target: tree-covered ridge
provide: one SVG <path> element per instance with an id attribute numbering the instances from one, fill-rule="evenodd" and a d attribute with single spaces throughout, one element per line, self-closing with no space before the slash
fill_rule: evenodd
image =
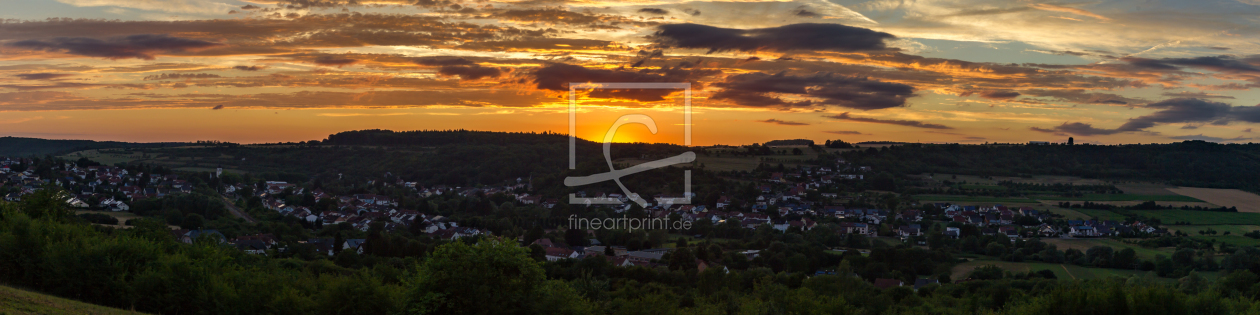
<path id="1" fill-rule="evenodd" d="M 111 141 L 71 140 L 57 140 L 17 137 L 0 137 L 0 156 L 33 156 L 56 155 L 82 150 L 113 148 L 163 147 L 185 145 L 184 143 L 135 143 Z"/>
<path id="2" fill-rule="evenodd" d="M 888 170 L 905 174 L 938 173 L 967 174 L 988 176 L 1065 175 L 1114 180 L 1146 180 L 1166 182 L 1171 184 L 1198 187 L 1231 188 L 1260 191 L 1260 144 L 1221 144 L 1198 141 L 1186 141 L 1180 143 L 1132 145 L 1009 145 L 907 144 L 877 149 L 873 148 L 846 152 L 841 155 L 856 165 L 868 165 L 879 170 Z"/>
<path id="3" fill-rule="evenodd" d="M 501 132 L 462 130 L 433 130 L 397 131 L 375 129 L 371 130 L 346 131 L 330 135 L 321 143 L 335 145 L 410 146 L 472 145 L 514 145 L 548 143 L 546 144 L 563 143 L 567 144 L 568 135 L 548 132 L 539 133 L 529 132 Z M 579 138 L 580 142 L 591 143 Z"/>

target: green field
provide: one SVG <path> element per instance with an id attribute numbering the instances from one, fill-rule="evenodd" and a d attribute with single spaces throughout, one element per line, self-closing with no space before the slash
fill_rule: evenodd
<path id="1" fill-rule="evenodd" d="M 1127 218 L 1123 215 L 1113 211 L 1107 210 L 1085 209 L 1070 209 L 1081 213 L 1089 216 L 1097 220 L 1112 220 L 1121 221 Z"/>
<path id="2" fill-rule="evenodd" d="M 915 195 L 914 198 L 918 200 L 925 201 L 954 202 L 994 203 L 1039 203 L 1035 200 L 1024 198 L 1012 198 L 973 196 L 951 195 Z"/>
<path id="3" fill-rule="evenodd" d="M 1063 201 L 1167 201 L 1190 202 L 1202 202 L 1202 200 L 1186 196 L 1176 195 L 1148 195 L 1126 194 L 1087 194 L 1081 197 L 1038 196 L 1032 197 L 1040 200 Z"/>
<path id="4" fill-rule="evenodd" d="M 993 185 L 971 184 L 961 184 L 958 188 L 973 190 L 1006 190 L 1006 187 L 997 185 Z"/>
<path id="5" fill-rule="evenodd" d="M 1056 214 L 1061 215 L 1067 220 L 1086 220 L 1091 218 L 1091 215 L 1078 211 L 1080 209 L 1075 209 L 1055 207 L 1049 207 L 1046 211 Z"/>
<path id="6" fill-rule="evenodd" d="M 1184 222 L 1190 225 L 1260 225 L 1260 213 L 1226 212 L 1182 210 L 1105 210 L 1073 208 L 1069 210 L 1090 216 L 1098 220 L 1125 220 L 1126 215 L 1134 215 L 1148 218 L 1159 219 L 1164 225 L 1171 225 L 1178 222 Z"/>
<path id="7" fill-rule="evenodd" d="M 103 315 L 124 314 L 143 314 L 141 313 L 116 309 L 66 299 L 0 285 L 0 315 L 33 314 L 99 314 Z"/>
<path id="8" fill-rule="evenodd" d="M 1172 224 L 1175 222 L 1187 222 L 1192 225 L 1260 225 L 1260 213 L 1224 212 L 1199 211 L 1185 210 L 1130 210 L 1124 212 L 1146 217 L 1158 219 L 1165 224 Z"/>

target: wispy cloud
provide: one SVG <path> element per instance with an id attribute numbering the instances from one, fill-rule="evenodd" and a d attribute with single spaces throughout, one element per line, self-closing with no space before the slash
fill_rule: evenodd
<path id="1" fill-rule="evenodd" d="M 863 133 L 858 131 L 845 131 L 841 130 L 843 131 L 823 131 L 824 133 L 828 133 L 842 135 L 863 135 Z"/>
<path id="2" fill-rule="evenodd" d="M 352 117 L 375 116 L 392 116 L 413 115 L 413 113 L 321 113 L 316 116 L 331 117 Z M 429 115 L 439 115 L 444 113 L 426 113 Z"/>
<path id="3" fill-rule="evenodd" d="M 15 124 L 33 121 L 44 119 L 44 117 L 42 116 L 34 116 L 36 117 L 31 117 L 12 119 L 6 119 L 0 120 L 0 124 Z"/>
<path id="4" fill-rule="evenodd" d="M 938 124 L 909 120 L 892 120 L 858 117 L 853 117 L 847 112 L 837 115 L 823 116 L 828 118 L 861 122 L 896 125 L 919 128 L 932 129 L 953 129 L 955 128 L 939 124 Z"/>
<path id="5" fill-rule="evenodd" d="M 764 120 L 758 120 L 757 122 L 769 123 L 773 124 L 793 126 L 798 126 L 811 125 L 808 123 L 791 121 L 787 121 L 776 119 L 768 119 Z"/>

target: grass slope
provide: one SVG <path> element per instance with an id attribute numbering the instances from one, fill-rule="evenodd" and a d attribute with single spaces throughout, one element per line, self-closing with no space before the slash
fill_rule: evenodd
<path id="1" fill-rule="evenodd" d="M 141 313 L 116 309 L 66 299 L 0 285 L 0 315 L 35 314 L 47 315 L 70 314 L 97 314 L 101 315 L 142 314 Z"/>
<path id="2" fill-rule="evenodd" d="M 1148 195 L 1126 194 L 1087 194 L 1082 197 L 1037 196 L 1033 197 L 1040 200 L 1063 201 L 1169 201 L 1192 202 L 1201 202 L 1202 200 L 1187 196 L 1177 195 Z"/>

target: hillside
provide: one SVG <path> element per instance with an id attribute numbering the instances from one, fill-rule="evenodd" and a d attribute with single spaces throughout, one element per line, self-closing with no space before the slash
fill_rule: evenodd
<path id="1" fill-rule="evenodd" d="M 112 148 L 156 147 L 184 145 L 183 143 L 134 143 L 110 141 L 75 140 L 54 140 L 33 138 L 11 137 L 0 137 L 0 156 L 31 156 L 58 155 L 81 150 Z"/>
<path id="2" fill-rule="evenodd" d="M 66 314 L 101 314 L 105 315 L 120 314 L 141 314 L 143 313 L 122 310 L 105 307 L 52 296 L 0 285 L 0 315 L 35 314 L 45 315 Z"/>

